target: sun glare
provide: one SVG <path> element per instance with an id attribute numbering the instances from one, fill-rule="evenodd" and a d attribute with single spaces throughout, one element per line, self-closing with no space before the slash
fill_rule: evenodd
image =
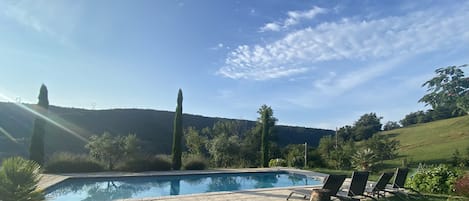
<path id="1" fill-rule="evenodd" d="M 36 116 L 41 118 L 45 120 L 53 125 L 58 127 L 58 128 L 62 129 L 68 133 L 84 142 L 88 142 L 88 140 L 76 132 L 66 127 L 54 120 L 37 112 L 30 108 L 20 103 L 15 102 L 15 101 L 8 97 L 0 93 L 0 98 L 1 98 L 10 102 L 14 104 L 20 108 L 25 110 L 35 115 Z M 9 139 L 14 139 L 11 135 L 2 128 L 0 128 L 0 132 L 1 132 L 6 135 Z M 66 122 L 65 120 L 61 119 L 62 121 Z M 15 142 L 17 141 L 15 140 L 14 140 Z"/>
<path id="2" fill-rule="evenodd" d="M 8 132 L 2 127 L 0 127 L 0 133 L 6 136 L 7 138 L 16 143 L 18 143 L 16 139 Z"/>

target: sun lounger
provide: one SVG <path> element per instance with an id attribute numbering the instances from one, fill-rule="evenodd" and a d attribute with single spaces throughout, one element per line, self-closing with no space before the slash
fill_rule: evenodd
<path id="1" fill-rule="evenodd" d="M 406 190 L 410 191 L 416 194 L 420 197 L 423 197 L 423 195 L 419 192 L 418 191 L 411 188 L 405 187 L 405 184 L 409 170 L 408 168 L 397 168 L 395 175 L 394 181 L 391 189 L 387 188 L 384 190 L 387 192 L 395 194 L 399 192 L 405 193 L 407 195 L 409 194 L 404 191 Z"/>
<path id="2" fill-rule="evenodd" d="M 390 181 L 394 174 L 395 173 L 389 172 L 385 172 L 387 173 L 382 173 L 375 185 L 372 188 L 368 193 L 369 193 L 374 197 L 380 198 L 380 197 L 382 194 L 384 198 L 385 197 L 386 187 L 387 185 Z"/>
<path id="3" fill-rule="evenodd" d="M 334 196 L 332 195 L 336 195 L 343 183 L 346 177 L 345 175 L 330 175 L 328 176 L 327 176 L 322 187 L 320 188 L 316 188 L 317 189 L 324 189 L 329 190 L 329 195 Z M 314 188 L 312 189 L 293 189 L 289 195 L 286 199 L 287 201 L 294 194 L 298 194 L 303 195 L 303 198 L 306 199 L 310 196 L 314 189 Z"/>
<path id="4" fill-rule="evenodd" d="M 354 171 L 352 176 L 350 185 L 348 191 L 346 195 L 342 195 L 338 194 L 334 196 L 342 200 L 342 199 L 351 200 L 358 200 L 369 198 L 373 200 L 377 200 L 377 199 L 371 196 L 364 194 L 369 174 L 369 172 Z"/>

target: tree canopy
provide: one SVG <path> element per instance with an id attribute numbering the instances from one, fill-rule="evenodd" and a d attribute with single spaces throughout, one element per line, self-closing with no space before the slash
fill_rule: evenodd
<path id="1" fill-rule="evenodd" d="M 469 112 L 469 104 L 467 100 L 469 100 L 469 78 L 464 76 L 464 71 L 460 68 L 467 67 L 467 64 L 459 66 L 450 66 L 443 68 L 439 68 L 435 70 L 436 76 L 429 80 L 424 83 L 421 87 L 427 87 L 427 94 L 422 97 L 419 101 L 431 106 L 435 110 L 438 108 L 448 108 L 454 116 L 462 115 Z"/>
<path id="2" fill-rule="evenodd" d="M 131 134 L 126 136 L 119 136 L 113 137 L 110 133 L 106 132 L 103 135 L 97 136 L 96 135 L 91 137 L 86 147 L 89 151 L 91 156 L 106 163 L 107 163 L 109 169 L 112 170 L 116 162 L 125 157 L 135 156 L 139 148 L 138 144 L 138 140 L 135 134 Z"/>
<path id="3" fill-rule="evenodd" d="M 376 113 L 369 113 L 361 116 L 354 124 L 354 130 L 355 135 L 354 136 L 355 140 L 359 141 L 361 140 L 365 140 L 369 138 L 374 134 L 380 131 L 381 131 L 382 125 L 380 121 L 383 118 L 377 116 Z"/>

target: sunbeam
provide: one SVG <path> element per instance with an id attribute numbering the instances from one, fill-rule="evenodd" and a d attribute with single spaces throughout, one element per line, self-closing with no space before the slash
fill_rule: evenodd
<path id="1" fill-rule="evenodd" d="M 8 132 L 2 127 L 0 125 L 0 133 L 4 135 L 9 139 L 15 143 L 18 144 L 18 141 Z"/>
<path id="2" fill-rule="evenodd" d="M 36 116 L 45 120 L 49 123 L 58 127 L 69 133 L 80 140 L 86 143 L 89 141 L 76 132 L 66 127 L 52 119 L 44 115 L 37 112 L 30 108 L 29 108 L 22 104 L 16 102 L 10 98 L 0 93 L 0 98 L 2 98 L 8 101 L 13 103 L 17 106 L 35 115 Z"/>

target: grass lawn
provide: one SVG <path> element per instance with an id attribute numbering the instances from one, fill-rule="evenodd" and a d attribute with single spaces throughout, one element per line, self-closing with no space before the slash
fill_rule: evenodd
<path id="1" fill-rule="evenodd" d="M 423 162 L 429 164 L 434 164 L 448 161 L 456 149 L 458 149 L 462 156 L 466 154 L 466 150 L 469 146 L 469 115 L 466 116 L 448 119 L 410 126 L 405 128 L 397 129 L 379 133 L 400 141 L 400 147 L 399 152 L 400 156 L 396 159 L 386 162 L 387 165 L 396 167 L 402 165 L 402 160 L 406 159 L 415 166 L 420 162 Z"/>

